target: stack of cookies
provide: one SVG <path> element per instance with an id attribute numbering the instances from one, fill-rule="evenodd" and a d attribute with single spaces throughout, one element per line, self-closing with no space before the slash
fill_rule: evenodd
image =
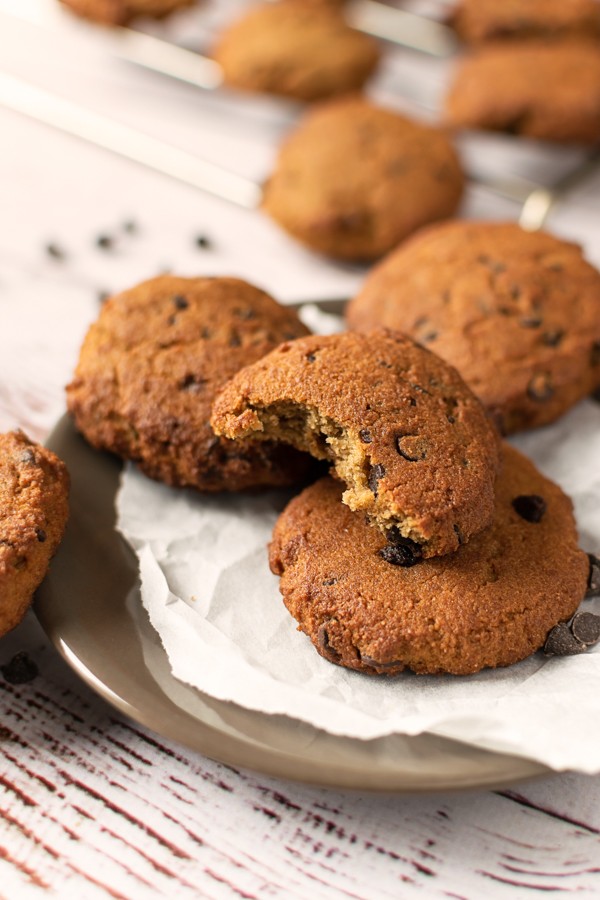
<path id="1" fill-rule="evenodd" d="M 420 286 L 432 280 L 427 325 L 401 331 L 402 303 L 397 304 L 398 322 L 386 323 L 367 286 L 347 313 L 354 330 L 324 337 L 309 334 L 295 312 L 249 284 L 233 278 L 155 278 L 108 300 L 85 340 L 67 401 L 78 428 L 93 445 L 137 462 L 146 474 L 169 484 L 213 492 L 311 484 L 292 500 L 278 520 L 270 548 L 270 568 L 280 576 L 285 605 L 319 652 L 329 662 L 376 675 L 402 672 L 467 674 L 516 662 L 544 646 L 552 653 L 580 652 L 599 638 L 598 617 L 575 613 L 587 590 L 599 588 L 597 563 L 579 548 L 571 501 L 524 457 L 502 442 L 494 419 L 508 429 L 550 420 L 600 381 L 595 355 L 600 275 L 582 260 L 576 247 L 543 235 L 519 257 L 510 247 L 511 227 L 455 223 L 431 228 L 403 250 L 414 255 L 408 273 L 421 266 Z M 450 338 L 444 331 L 453 317 L 461 330 L 479 335 L 484 353 L 487 322 L 510 321 L 505 363 L 506 397 L 489 399 L 473 375 L 471 388 L 448 361 Z M 560 310 L 571 301 L 554 294 L 538 272 L 545 267 L 557 274 L 559 265 L 582 299 L 583 325 L 575 327 Z M 540 366 L 548 368 L 555 391 L 544 400 L 530 396 Z M 392 257 L 383 263 L 383 300 L 393 297 L 386 265 L 399 280 L 401 297 L 411 296 Z M 430 267 L 427 260 L 438 231 L 449 262 Z M 444 355 L 431 353 L 419 328 L 445 336 Z M 473 272 L 482 270 L 473 293 L 453 270 Z M 527 281 L 527 251 L 535 259 L 533 288 Z M 314 460 L 332 473 L 315 481 Z M 434 318 L 449 304 L 457 308 L 447 320 Z M 498 360 L 493 361 L 487 382 L 498 381 Z M 456 262 L 464 243 L 474 259 Z M 483 305 L 465 312 L 471 292 Z M 455 231 L 470 228 L 474 234 L 456 241 Z M 522 347 L 515 340 L 519 328 L 527 335 Z M 493 305 L 514 304 L 506 314 Z"/>

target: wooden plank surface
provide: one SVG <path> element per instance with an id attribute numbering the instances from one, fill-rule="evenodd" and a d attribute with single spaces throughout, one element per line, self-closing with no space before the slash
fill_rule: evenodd
<path id="1" fill-rule="evenodd" d="M 34 896 L 48 888 L 72 897 L 391 897 L 436 897 L 527 896 L 543 890 L 593 897 L 600 893 L 600 778 L 570 775 L 555 776 L 502 791 L 424 796 L 360 795 L 295 785 L 215 763 L 158 736 L 116 714 L 77 679 L 49 645 L 32 615 L 1 644 L 0 664 L 5 665 L 13 653 L 25 650 L 40 670 L 36 679 L 22 685 L 0 680 L 0 896 Z"/>

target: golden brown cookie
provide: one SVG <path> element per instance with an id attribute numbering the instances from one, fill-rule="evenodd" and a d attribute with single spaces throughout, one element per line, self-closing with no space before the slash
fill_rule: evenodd
<path id="1" fill-rule="evenodd" d="M 54 453 L 28 439 L 21 430 L 0 435 L 0 635 L 5 634 L 19 623 L 30 605 L 33 594 L 47 572 L 51 558 L 57 549 L 62 538 L 68 517 L 69 476 L 65 465 Z"/>
<path id="2" fill-rule="evenodd" d="M 452 364 L 492 414 L 502 432 L 508 433 L 553 421 L 600 385 L 600 273 L 584 259 L 580 247 L 542 232 L 528 233 L 515 224 L 456 221 L 427 228 L 397 249 L 370 272 L 358 296 L 349 304 L 346 314 L 349 327 L 367 331 L 379 325 L 402 330 Z"/>
<path id="3" fill-rule="evenodd" d="M 600 47 L 597 42 L 571 39 L 552 41 L 515 41 L 486 45 L 469 55 L 458 68 L 445 101 L 445 114 L 448 124 L 455 127 L 504 131 L 530 137 L 555 141 L 592 143 L 600 139 Z"/>
<path id="4" fill-rule="evenodd" d="M 497 482 L 494 523 L 453 554 L 423 561 L 409 569 L 397 566 L 381 533 L 341 502 L 341 487 L 330 478 L 322 479 L 294 498 L 278 519 L 270 548 L 271 571 L 281 576 L 280 588 L 286 607 L 325 660 L 371 674 L 395 674 L 407 668 L 421 674 L 472 674 L 483 668 L 506 666 L 523 659 L 544 645 L 548 633 L 558 623 L 570 618 L 585 595 L 589 570 L 589 558 L 579 547 L 570 499 L 515 450 L 505 444 L 503 468 Z"/>
<path id="5" fill-rule="evenodd" d="M 264 188 L 264 209 L 281 225 L 300 241 L 317 251 L 341 259 L 374 259 L 385 253 L 418 228 L 428 223 L 451 216 L 457 208 L 462 195 L 464 179 L 455 151 L 443 131 L 414 122 L 392 111 L 379 108 L 360 98 L 347 98 L 320 105 L 308 113 L 282 146 L 274 172 Z"/>
<path id="6" fill-rule="evenodd" d="M 461 38 L 470 43 L 480 43 L 486 41 L 520 38 L 561 36 L 600 37 L 600 6 L 596 0 L 501 0 L 459 0 L 451 18 L 452 24 Z"/>
<path id="7" fill-rule="evenodd" d="M 222 68 L 225 83 L 232 87 L 287 96 L 300 100 L 311 101 L 360 90 L 377 66 L 380 54 L 377 43 L 369 37 L 349 27 L 339 10 L 325 4 L 307 3 L 303 0 L 286 0 L 286 2 L 268 3 L 253 7 L 221 34 L 211 54 Z"/>
<path id="8" fill-rule="evenodd" d="M 183 278 L 162 275 L 109 299 L 84 340 L 73 382 L 67 388 L 68 406 L 77 426 L 91 444 L 137 462 L 145 474 L 172 485 L 188 485 L 203 491 L 241 490 L 246 488 L 293 483 L 306 469 L 306 459 L 279 446 L 236 443 L 215 437 L 209 423 L 212 400 L 227 380 L 243 366 L 259 359 L 283 341 L 309 333 L 293 310 L 281 306 L 264 292 L 236 278 Z"/>
<path id="9" fill-rule="evenodd" d="M 338 477 L 346 483 L 344 502 L 354 510 L 361 510 L 384 531 L 411 565 L 419 558 L 451 552 L 488 524 L 493 513 L 493 489 L 498 461 L 498 439 L 481 406 L 454 369 L 402 334 L 381 329 L 367 334 L 347 333 L 324 337 L 312 336 L 283 344 L 265 358 L 239 372 L 225 387 L 214 403 L 212 422 L 215 432 L 234 438 L 276 439 L 332 462 Z"/>

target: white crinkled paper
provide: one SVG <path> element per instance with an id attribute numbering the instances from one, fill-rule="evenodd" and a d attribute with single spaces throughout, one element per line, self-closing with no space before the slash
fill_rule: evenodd
<path id="1" fill-rule="evenodd" d="M 317 654 L 306 636 L 298 632 L 279 595 L 278 580 L 268 569 L 267 546 L 275 520 L 290 494 L 274 492 L 257 496 L 209 497 L 156 484 L 129 466 L 124 473 L 118 499 L 118 527 L 139 557 L 143 602 L 168 654 L 174 677 L 216 698 L 266 713 L 283 714 L 335 734 L 368 740 L 394 733 L 415 734 L 429 732 L 481 747 L 534 759 L 558 770 L 572 769 L 590 773 L 600 772 L 600 646 L 579 656 L 547 659 L 540 653 L 515 666 L 464 677 L 400 675 L 392 678 L 369 677 L 331 665 Z M 600 551 L 600 404 L 590 400 L 582 402 L 558 423 L 512 440 L 573 498 L 583 549 Z M 600 612 L 600 600 L 585 601 L 584 609 Z"/>

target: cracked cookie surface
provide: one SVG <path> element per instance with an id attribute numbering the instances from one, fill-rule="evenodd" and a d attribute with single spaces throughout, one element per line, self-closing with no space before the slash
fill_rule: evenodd
<path id="1" fill-rule="evenodd" d="M 377 107 L 360 98 L 346 98 L 324 103 L 308 112 L 281 147 L 274 171 L 264 187 L 263 208 L 293 236 L 316 251 L 341 259 L 376 259 L 421 226 L 450 216 L 457 210 L 463 191 L 464 179 L 458 158 L 449 139 L 442 130 L 414 122 L 395 112 Z"/>
<path id="2" fill-rule="evenodd" d="M 563 142 L 595 143 L 600 137 L 600 46 L 598 42 L 565 38 L 548 41 L 526 40 L 487 44 L 468 55 L 458 67 L 445 100 L 445 120 L 452 127 L 503 131 L 534 138 Z"/>
<path id="3" fill-rule="evenodd" d="M 341 502 L 341 487 L 331 478 L 321 479 L 292 500 L 277 521 L 270 547 L 270 566 L 280 578 L 280 588 L 286 607 L 320 654 L 332 663 L 372 674 L 396 674 L 406 668 L 421 674 L 472 674 L 483 668 L 512 665 L 542 647 L 551 628 L 572 616 L 586 592 L 589 569 L 588 555 L 578 548 L 571 501 L 558 487 L 539 473 L 530 461 L 506 444 L 503 449 L 503 466 L 497 482 L 494 523 L 453 554 L 423 561 L 408 569 L 392 565 L 384 558 L 385 541 L 379 530 L 369 527 L 362 515 L 352 512 Z M 538 516 L 523 515 L 533 504 Z"/>
<path id="4" fill-rule="evenodd" d="M 364 331 L 380 325 L 401 330 L 451 363 L 488 408 L 503 434 L 551 422 L 600 385 L 600 273 L 584 259 L 580 247 L 542 232 L 528 233 L 515 224 L 459 221 L 428 228 L 392 253 L 370 272 L 358 296 L 350 302 L 346 314 L 350 327 Z"/>
<path id="5" fill-rule="evenodd" d="M 0 636 L 12 629 L 21 621 L 30 604 L 34 592 L 45 576 L 51 559 L 61 541 L 68 517 L 69 476 L 65 464 L 52 452 L 28 439 L 22 431 L 15 431 L 0 435 Z"/>
<path id="6" fill-rule="evenodd" d="M 498 437 L 482 407 L 454 369 L 404 335 L 383 329 L 366 334 L 346 333 L 324 337 L 312 336 L 283 344 L 265 358 L 237 373 L 218 396 L 213 407 L 212 425 L 216 432 L 234 438 L 276 439 L 332 462 L 337 476 L 347 484 L 343 499 L 352 509 L 364 511 L 386 533 L 407 564 L 418 557 L 449 553 L 490 522 L 493 509 L 493 489 L 498 461 Z"/>
<path id="7" fill-rule="evenodd" d="M 221 34 L 211 54 L 222 67 L 225 83 L 232 87 L 287 96 L 300 100 L 312 101 L 360 90 L 377 66 L 380 54 L 377 43 L 369 37 L 349 27 L 345 22 L 341 12 L 325 4 L 308 3 L 304 0 L 287 0 L 281 3 L 268 3 L 253 7 Z"/>
<path id="8" fill-rule="evenodd" d="M 239 490 L 256 487 L 291 484 L 306 473 L 308 459 L 279 446 L 236 443 L 215 437 L 209 422 L 212 401 L 225 382 L 242 367 L 261 358 L 281 342 L 309 333 L 294 311 L 284 307 L 258 288 L 236 278 L 183 278 L 162 275 L 109 299 L 85 338 L 73 380 L 67 389 L 68 406 L 78 428 L 92 445 L 136 462 L 145 474 L 172 485 L 191 486 L 203 491 Z"/>

